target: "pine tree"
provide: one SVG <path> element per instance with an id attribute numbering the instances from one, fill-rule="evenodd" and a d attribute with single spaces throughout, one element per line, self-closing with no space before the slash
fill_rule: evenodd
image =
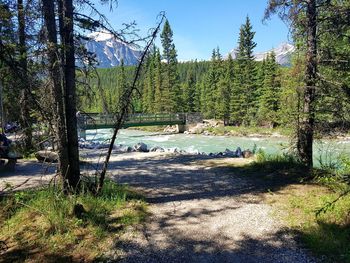
<path id="1" fill-rule="evenodd" d="M 146 76 L 144 80 L 144 85 L 142 101 L 142 106 L 143 112 L 153 112 L 154 110 L 154 94 L 155 90 L 154 86 L 154 71 L 155 53 L 155 49 L 149 56 L 146 65 L 147 70 L 146 72 Z"/>
<path id="2" fill-rule="evenodd" d="M 194 112 L 195 110 L 195 104 L 196 88 L 195 83 L 196 85 L 196 81 L 193 69 L 191 67 L 188 72 L 186 81 L 183 85 L 183 111 L 186 112 Z"/>
<path id="3" fill-rule="evenodd" d="M 165 64 L 163 68 L 163 90 L 164 110 L 167 112 L 177 112 L 182 110 L 182 106 L 181 99 L 179 77 L 177 67 L 178 63 L 176 50 L 173 41 L 173 33 L 170 26 L 168 20 L 166 20 L 161 35 L 161 41 L 163 49 L 163 59 L 165 60 Z"/>
<path id="4" fill-rule="evenodd" d="M 221 119 L 228 120 L 230 116 L 230 106 L 232 87 L 233 82 L 234 70 L 233 60 L 231 55 L 230 54 L 228 58 L 225 62 L 225 69 L 224 74 L 221 75 L 219 80 L 218 83 L 218 92 L 216 106 L 217 113 L 216 116 Z"/>
<path id="5" fill-rule="evenodd" d="M 253 54 L 253 50 L 256 46 L 256 44 L 253 40 L 255 34 L 252 30 L 252 26 L 249 18 L 247 16 L 245 24 L 241 26 L 238 44 L 237 65 L 233 88 L 232 87 L 231 106 L 231 121 L 239 125 L 242 124 L 248 125 L 254 121 L 256 112 L 256 103 L 257 89 L 256 80 L 257 76 L 256 65 Z"/>
<path id="6" fill-rule="evenodd" d="M 164 106 L 162 96 L 163 98 L 162 85 L 162 80 L 161 76 L 162 68 L 161 57 L 159 49 L 156 49 L 155 53 L 154 68 L 155 73 L 154 74 L 154 83 L 155 87 L 154 96 L 154 104 L 153 111 L 156 113 L 160 113 L 164 110 Z"/>
<path id="7" fill-rule="evenodd" d="M 265 63 L 264 76 L 263 88 L 262 86 L 259 102 L 259 117 L 262 123 L 268 123 L 271 127 L 275 127 L 278 122 L 278 111 L 280 107 L 279 102 L 280 101 L 281 87 L 278 65 L 276 62 L 276 57 L 274 51 L 267 56 Z"/>

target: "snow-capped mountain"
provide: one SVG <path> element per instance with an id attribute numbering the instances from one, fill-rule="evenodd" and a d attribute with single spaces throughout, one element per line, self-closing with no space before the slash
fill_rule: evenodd
<path id="1" fill-rule="evenodd" d="M 261 61 L 265 58 L 266 58 L 268 53 L 274 52 L 276 56 L 276 59 L 277 63 L 283 66 L 289 66 L 291 62 L 291 56 L 294 51 L 295 51 L 295 47 L 291 44 L 287 43 L 283 43 L 277 47 L 265 52 L 261 52 L 257 53 L 254 54 L 256 62 L 257 61 Z M 237 51 L 235 50 L 234 50 L 230 52 L 230 53 L 233 59 L 235 59 L 237 55 Z"/>
<path id="2" fill-rule="evenodd" d="M 103 68 L 108 68 L 120 65 L 122 60 L 124 61 L 124 65 L 136 65 L 141 54 L 139 50 L 116 39 L 112 34 L 105 32 L 94 32 L 87 35 L 89 39 L 85 44 L 88 51 L 94 53 L 96 56 L 96 60 L 99 62 L 98 67 Z"/>

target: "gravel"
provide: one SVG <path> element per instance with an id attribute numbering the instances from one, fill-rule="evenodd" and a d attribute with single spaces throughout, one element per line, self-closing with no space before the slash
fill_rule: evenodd
<path id="1" fill-rule="evenodd" d="M 264 194 L 267 189 L 256 181 L 246 179 L 240 175 L 241 170 L 210 164 L 213 160 L 208 156 L 193 156 L 158 153 L 127 153 L 112 156 L 110 165 L 109 174 L 116 182 L 128 184 L 145 194 L 147 200 L 150 204 L 149 209 L 149 217 L 143 225 L 136 228 L 129 228 L 120 236 L 113 249 L 106 255 L 108 262 L 163 263 L 181 262 L 314 262 L 318 261 L 297 243 L 294 237 L 283 224 L 273 214 L 273 208 L 264 202 Z M 22 161 L 17 165 L 16 173 L 2 173 L 0 177 L 0 184 L 3 188 L 5 183 L 20 185 L 19 189 L 38 185 L 49 182 L 53 175 L 55 167 L 34 162 Z M 100 154 L 95 152 L 85 152 L 86 161 L 97 161 Z M 243 159 L 227 158 L 221 158 L 222 162 L 238 162 Z"/>
<path id="2" fill-rule="evenodd" d="M 142 228 L 129 231 L 122 235 L 114 251 L 110 252 L 109 257 L 119 262 L 233 262 L 316 262 L 316 259 L 298 245 L 294 237 L 280 221 L 273 216 L 273 208 L 269 205 L 264 203 L 263 193 L 267 190 L 257 184 L 238 175 L 238 169 L 223 167 L 212 167 L 206 161 L 209 157 L 169 155 L 126 159 L 119 161 L 112 162 L 113 171 L 112 176 L 117 182 L 129 184 L 145 194 L 150 206 L 149 210 L 150 216 Z M 227 158 L 228 162 L 237 161 Z"/>

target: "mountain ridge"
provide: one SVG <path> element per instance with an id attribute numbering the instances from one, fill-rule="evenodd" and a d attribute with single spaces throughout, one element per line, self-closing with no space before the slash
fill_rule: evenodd
<path id="1" fill-rule="evenodd" d="M 276 62 L 282 66 L 290 66 L 291 64 L 291 56 L 295 50 L 295 46 L 289 43 L 285 42 L 283 42 L 275 48 L 273 48 L 267 51 L 260 52 L 254 53 L 255 60 L 258 61 L 262 61 L 266 58 L 269 53 L 274 52 L 276 56 Z M 229 52 L 234 60 L 237 56 L 237 49 L 234 49 Z"/>
<path id="2" fill-rule="evenodd" d="M 98 68 L 109 68 L 120 65 L 123 59 L 124 65 L 136 65 L 139 61 L 142 52 L 135 47 L 131 45 L 125 43 L 117 39 L 111 34 L 107 32 L 102 31 L 100 32 L 93 32 L 87 35 L 88 40 L 84 43 L 88 51 L 94 53 L 95 57 L 98 62 Z M 276 62 L 283 66 L 290 66 L 291 62 L 291 56 L 295 50 L 295 48 L 291 43 L 284 42 L 277 46 L 277 47 L 267 51 L 254 53 L 255 61 L 262 61 L 267 55 L 273 51 L 276 55 Z M 237 49 L 232 49 L 229 53 L 234 60 L 237 56 Z"/>
<path id="3" fill-rule="evenodd" d="M 111 34 L 107 32 L 94 32 L 87 35 L 89 40 L 85 42 L 85 46 L 88 51 L 94 53 L 95 57 L 98 62 L 98 68 L 108 68 L 120 65 L 123 59 L 124 65 L 136 65 L 139 61 L 141 55 L 141 51 L 137 50 L 136 48 L 121 41 L 117 39 Z"/>

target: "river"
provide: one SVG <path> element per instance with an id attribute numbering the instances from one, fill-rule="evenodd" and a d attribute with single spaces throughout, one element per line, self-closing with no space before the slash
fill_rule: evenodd
<path id="1" fill-rule="evenodd" d="M 243 149 L 257 150 L 261 149 L 268 154 L 275 154 L 285 152 L 289 145 L 289 139 L 285 138 L 267 137 L 244 137 L 222 136 L 210 136 L 190 134 L 164 134 L 126 129 L 124 129 L 119 132 L 116 143 L 128 146 L 132 146 L 139 142 L 143 142 L 150 148 L 154 146 L 159 146 L 163 148 L 177 148 L 190 153 L 199 152 L 212 153 L 225 151 L 225 149 L 236 150 L 237 146 Z M 321 158 L 325 163 L 336 159 L 341 155 L 350 155 L 350 140 L 325 140 L 316 142 L 314 152 L 315 163 L 319 163 Z M 102 129 L 98 130 L 91 130 L 87 131 L 87 140 L 101 143 L 110 139 L 112 134 L 112 129 Z"/>

